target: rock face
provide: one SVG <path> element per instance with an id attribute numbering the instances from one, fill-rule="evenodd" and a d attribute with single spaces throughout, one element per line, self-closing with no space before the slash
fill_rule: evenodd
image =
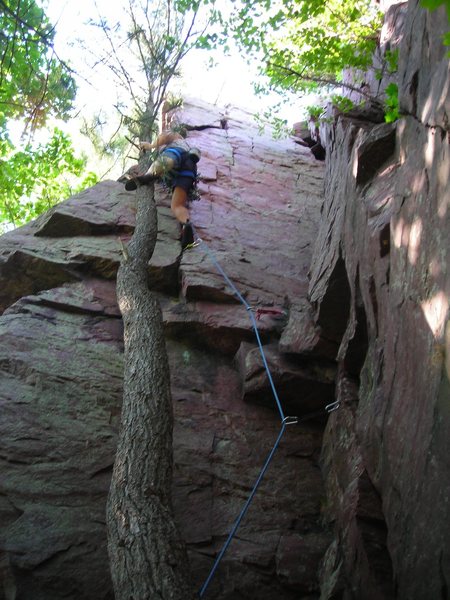
<path id="1" fill-rule="evenodd" d="M 321 459 L 327 488 L 328 510 L 337 532 L 322 567 L 322 598 L 336 598 L 347 589 L 358 590 L 355 597 L 417 599 L 450 597 L 450 557 L 448 549 L 450 526 L 450 464 L 448 460 L 448 441 L 450 437 L 450 343 L 449 306 L 450 281 L 448 269 L 450 248 L 449 61 L 439 40 L 447 26 L 445 11 L 427 12 L 411 1 L 405 6 L 394 7 L 398 18 L 404 23 L 399 64 L 400 107 L 405 116 L 394 124 L 375 124 L 342 118 L 322 136 L 327 142 L 326 192 L 323 213 L 327 217 L 319 232 L 311 269 L 310 296 L 323 336 L 339 341 L 336 389 L 342 407 L 328 419 Z"/>
<path id="2" fill-rule="evenodd" d="M 159 228 L 157 246 L 149 268 L 149 279 L 162 304 L 167 339 L 174 410 L 174 508 L 189 551 L 195 584 L 200 588 L 244 503 L 279 432 L 280 418 L 247 312 L 217 269 L 218 263 L 253 308 L 264 349 L 285 414 L 302 418 L 318 411 L 321 415 L 288 427 L 263 482 L 205 597 L 225 599 L 446 599 L 449 593 L 450 469 L 447 448 L 450 435 L 449 216 L 449 67 L 438 37 L 445 28 L 444 11 L 426 12 L 414 1 L 395 9 L 403 27 L 391 29 L 400 48 L 400 101 L 406 116 L 393 125 L 340 116 L 321 131 L 327 163 L 316 161 L 307 147 L 259 134 L 249 115 L 237 109 L 222 110 L 194 101 L 167 117 L 187 125 L 191 144 L 202 148 L 200 200 L 191 206 L 192 221 L 204 243 L 180 255 L 178 227 L 170 213 L 168 192 L 157 189 Z M 134 230 L 134 195 L 115 182 L 104 182 L 68 200 L 30 224 L 0 238 L 0 371 L 0 600 L 113 599 L 106 552 L 105 505 L 114 456 L 122 393 L 122 324 L 115 297 L 115 277 L 122 250 Z M 341 407 L 326 418 L 323 408 L 338 398 Z"/>
<path id="3" fill-rule="evenodd" d="M 149 268 L 150 279 L 161 300 L 167 336 L 175 417 L 174 444 L 174 508 L 188 546 L 195 583 L 200 589 L 280 430 L 280 419 L 264 372 L 254 373 L 261 367 L 250 318 L 214 265 L 217 260 L 254 309 L 265 307 L 281 314 L 258 314 L 259 331 L 289 408 L 299 415 L 321 408 L 334 397 L 334 365 L 328 360 L 283 356 L 277 344 L 289 314 L 306 295 L 313 242 L 317 231 L 323 184 L 323 166 L 291 140 L 275 142 L 270 135 L 260 136 L 249 115 L 234 109 L 227 114 L 197 101 L 172 117 L 190 126 L 189 141 L 202 149 L 200 201 L 192 204 L 192 219 L 204 244 L 181 255 L 176 222 L 170 213 L 168 192 L 158 188 L 159 232 L 157 246 Z M 114 456 L 122 392 L 122 324 L 115 297 L 115 277 L 122 250 L 134 228 L 134 194 L 116 182 L 104 182 L 63 203 L 29 225 L 1 237 L 1 354 L 0 485 L 2 598 L 41 600 L 112 598 L 106 551 L 105 504 Z M 294 598 L 318 595 L 318 566 L 332 536 L 321 520 L 324 488 L 318 465 L 324 419 L 289 428 L 257 496 L 208 591 L 209 598 Z M 251 373 L 238 368 L 241 361 L 255 366 Z"/>

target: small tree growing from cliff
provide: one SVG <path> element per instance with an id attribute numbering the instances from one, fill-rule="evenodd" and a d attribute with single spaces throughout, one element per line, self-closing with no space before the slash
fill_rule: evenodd
<path id="1" fill-rule="evenodd" d="M 117 278 L 117 297 L 124 324 L 124 389 L 121 425 L 107 508 L 108 550 L 116 600 L 171 599 L 187 600 L 194 597 L 190 582 L 190 574 L 185 547 L 175 524 L 171 503 L 172 459 L 172 410 L 169 369 L 159 302 L 148 286 L 148 264 L 155 246 L 157 234 L 157 217 L 153 185 L 138 188 L 136 194 L 137 208 L 135 232 L 123 255 Z M 100 23 L 110 46 L 108 66 L 133 100 L 131 114 L 125 117 L 133 133 L 147 141 L 155 132 L 158 113 L 164 100 L 169 82 L 176 75 L 181 59 L 193 45 L 197 36 L 195 32 L 196 10 L 190 12 L 188 23 L 182 2 L 167 0 L 152 3 L 129 0 L 130 28 L 124 40 L 119 42 L 117 29 L 113 31 L 104 23 Z M 137 58 L 140 74 L 130 70 L 130 62 Z M 138 82 L 138 74 L 143 75 L 143 83 Z M 147 167 L 142 157 L 140 167 Z M 120 52 L 127 49 L 124 59 Z"/>

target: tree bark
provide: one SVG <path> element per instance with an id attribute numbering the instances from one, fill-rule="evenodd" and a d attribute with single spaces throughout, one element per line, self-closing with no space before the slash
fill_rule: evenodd
<path id="1" fill-rule="evenodd" d="M 124 255 L 117 277 L 117 296 L 124 323 L 124 390 L 121 425 L 107 508 L 108 550 L 116 600 L 187 600 L 194 598 L 185 546 L 175 523 L 171 499 L 172 465 L 172 430 L 173 420 L 169 368 L 159 302 L 148 286 L 148 263 L 153 253 L 157 232 L 157 219 L 153 185 L 139 188 L 136 193 L 138 205 L 135 232 Z"/>

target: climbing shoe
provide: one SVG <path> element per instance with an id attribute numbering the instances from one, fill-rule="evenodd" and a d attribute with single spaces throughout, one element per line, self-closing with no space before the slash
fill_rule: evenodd
<path id="1" fill-rule="evenodd" d="M 129 191 L 137 190 L 138 184 L 143 185 L 147 184 L 158 179 L 158 176 L 151 174 L 145 174 L 141 175 L 133 175 L 126 178 L 123 175 L 122 181 L 125 181 L 125 190 Z"/>
<path id="2" fill-rule="evenodd" d="M 135 178 L 139 184 L 144 185 L 150 183 L 151 181 L 155 181 L 159 179 L 159 175 L 149 174 L 142 174 L 144 175 L 140 175 Z"/>
<path id="3" fill-rule="evenodd" d="M 120 177 L 119 177 L 117 181 L 121 183 L 125 184 L 126 189 L 136 189 L 137 186 L 133 188 L 131 182 L 135 183 L 133 182 L 134 178 L 139 175 L 139 169 L 138 165 L 135 165 L 131 167 Z M 131 184 L 131 187 L 128 186 Z"/>
<path id="4" fill-rule="evenodd" d="M 125 184 L 125 188 L 127 191 L 131 191 L 136 190 L 138 186 L 137 182 L 135 178 L 131 178 L 131 179 L 126 180 Z"/>
<path id="5" fill-rule="evenodd" d="M 183 224 L 181 234 L 181 246 L 183 250 L 190 245 L 194 243 L 194 238 L 192 226 L 188 221 L 187 223 Z"/>

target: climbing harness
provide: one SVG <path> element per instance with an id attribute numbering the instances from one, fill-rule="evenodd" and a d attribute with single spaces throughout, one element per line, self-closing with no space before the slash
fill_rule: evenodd
<path id="1" fill-rule="evenodd" d="M 181 149 L 173 147 L 167 147 L 161 152 L 161 156 L 162 155 L 169 153 L 173 154 L 177 157 L 178 163 L 180 163 L 182 158 L 183 151 Z"/>
<path id="2" fill-rule="evenodd" d="M 187 169 L 179 170 L 178 169 L 181 165 L 183 161 L 183 155 L 186 154 L 190 155 L 190 152 L 176 147 L 166 147 L 161 153 L 161 157 L 165 154 L 171 154 L 175 156 L 176 162 L 176 167 L 170 170 L 166 170 L 162 175 L 161 180 L 164 186 L 168 191 L 172 191 L 174 178 L 179 177 L 190 177 L 193 181 L 188 193 L 188 202 L 194 201 L 200 199 L 198 188 L 199 174 L 194 170 Z M 194 152 L 194 156 L 198 155 Z"/>
<path id="3" fill-rule="evenodd" d="M 196 179 L 196 175 L 194 171 L 188 169 L 179 171 L 178 169 L 181 165 L 183 161 L 183 155 L 189 155 L 189 152 L 175 147 L 168 147 L 162 151 L 161 155 L 164 156 L 164 154 L 172 154 L 176 156 L 177 164 L 177 168 L 173 169 L 177 174 L 179 176 L 185 176 L 190 177 L 195 180 Z"/>
<path id="4" fill-rule="evenodd" d="M 174 155 L 176 162 L 175 161 L 176 166 L 168 172 L 174 172 L 178 175 L 186 176 L 190 177 L 195 178 L 195 174 L 193 170 L 184 170 L 180 171 L 179 168 L 181 167 L 183 160 L 183 155 L 188 153 L 177 148 L 170 147 L 165 149 L 161 152 L 161 156 L 163 157 L 168 154 Z"/>
<path id="5" fill-rule="evenodd" d="M 329 404 L 322 409 L 301 417 L 285 415 L 266 359 L 256 321 L 263 314 L 269 314 L 273 316 L 285 315 L 284 311 L 277 309 L 253 309 L 247 302 L 225 272 L 207 245 L 198 235 L 194 226 L 192 225 L 195 242 L 187 247 L 191 248 L 201 246 L 206 252 L 211 261 L 235 295 L 244 306 L 250 318 L 264 366 L 272 391 L 278 410 L 281 422 L 281 429 L 269 454 L 245 503 L 212 567 L 204 583 L 199 592 L 199 598 L 203 598 L 212 579 L 221 561 L 240 525 L 250 505 L 279 445 L 287 426 L 294 425 L 324 414 L 333 412 L 339 408 L 339 400 Z"/>

